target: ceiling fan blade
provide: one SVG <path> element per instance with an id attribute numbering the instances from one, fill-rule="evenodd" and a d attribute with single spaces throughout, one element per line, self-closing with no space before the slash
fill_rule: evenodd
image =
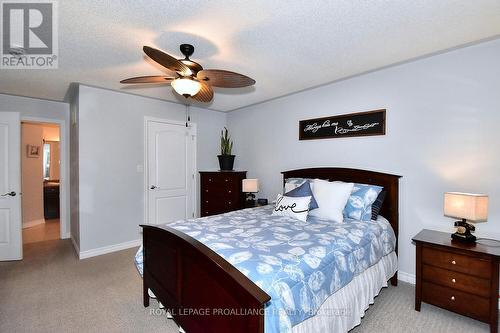
<path id="1" fill-rule="evenodd" d="M 175 78 L 176 77 L 160 76 L 142 76 L 140 77 L 136 77 L 125 79 L 120 81 L 120 83 L 125 84 L 131 84 L 150 83 L 154 83 L 158 84 L 163 83 L 171 83 Z"/>
<path id="2" fill-rule="evenodd" d="M 208 103 L 208 102 L 212 101 L 214 94 L 213 90 L 208 84 L 204 82 L 200 82 L 201 86 L 200 90 L 196 95 L 192 96 L 192 98 L 198 101 Z"/>
<path id="3" fill-rule="evenodd" d="M 237 73 L 229 71 L 223 70 L 219 70 L 210 69 L 206 70 L 203 70 L 197 73 L 197 78 L 202 82 L 206 82 L 212 86 L 218 87 L 229 88 L 237 88 L 249 86 L 254 85 L 256 81 L 244 75 Z"/>
<path id="4" fill-rule="evenodd" d="M 183 75 L 191 75 L 192 73 L 188 66 L 185 65 L 180 61 L 164 52 L 154 48 L 148 46 L 144 46 L 143 51 L 152 59 L 159 64 L 173 71 L 181 73 Z"/>

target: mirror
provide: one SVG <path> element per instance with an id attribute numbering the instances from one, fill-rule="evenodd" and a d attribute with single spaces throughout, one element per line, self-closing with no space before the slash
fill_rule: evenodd
<path id="1" fill-rule="evenodd" d="M 59 167 L 60 163 L 59 154 L 59 141 L 44 141 L 43 150 L 43 176 L 44 180 L 51 181 L 58 181 L 60 177 L 59 172 L 60 168 Z"/>

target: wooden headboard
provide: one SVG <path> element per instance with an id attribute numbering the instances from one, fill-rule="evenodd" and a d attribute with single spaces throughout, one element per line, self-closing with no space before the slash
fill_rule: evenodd
<path id="1" fill-rule="evenodd" d="M 381 215 L 388 219 L 394 231 L 397 239 L 399 228 L 399 179 L 401 176 L 377 172 L 357 169 L 328 167 L 310 168 L 286 171 L 282 172 L 283 176 L 283 182 L 289 178 L 315 178 L 333 181 L 351 182 L 375 185 L 382 186 L 387 193 L 380 212 Z M 396 254 L 397 252 L 397 244 L 396 246 Z"/>

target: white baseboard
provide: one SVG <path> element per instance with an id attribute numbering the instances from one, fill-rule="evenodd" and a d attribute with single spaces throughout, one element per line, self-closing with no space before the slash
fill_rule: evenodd
<path id="1" fill-rule="evenodd" d="M 414 274 L 398 271 L 398 280 L 404 282 L 412 284 L 416 284 L 416 278 Z M 500 310 L 500 296 L 499 294 L 498 307 Z"/>
<path id="2" fill-rule="evenodd" d="M 101 255 L 118 251 L 134 247 L 140 246 L 142 243 L 142 239 L 138 239 L 136 240 L 130 241 L 118 244 L 102 247 L 85 251 L 79 252 L 79 257 L 80 259 L 84 259 Z"/>
<path id="3" fill-rule="evenodd" d="M 67 239 L 71 238 L 71 237 L 70 233 L 66 233 L 62 235 L 61 239 Z"/>
<path id="4" fill-rule="evenodd" d="M 414 274 L 406 273 L 407 272 L 398 271 L 398 280 L 404 282 L 412 284 L 415 284 L 416 282 L 416 278 Z"/>
<path id="5" fill-rule="evenodd" d="M 34 220 L 23 223 L 22 226 L 23 229 L 31 227 L 42 224 L 46 223 L 44 219 L 37 219 L 39 220 Z"/>

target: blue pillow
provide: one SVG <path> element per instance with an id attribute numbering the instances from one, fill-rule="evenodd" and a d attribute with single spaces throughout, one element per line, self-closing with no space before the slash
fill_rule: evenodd
<path id="1" fill-rule="evenodd" d="M 370 185 L 362 184 L 355 183 L 353 189 L 346 205 L 343 212 L 344 217 L 350 218 L 361 221 L 370 221 L 372 217 L 372 205 L 376 200 L 383 187 L 374 185 Z"/>
<path id="2" fill-rule="evenodd" d="M 309 210 L 311 210 L 315 209 L 319 207 L 315 199 L 311 189 L 309 181 L 305 181 L 303 184 L 290 191 L 286 193 L 285 192 L 285 196 L 292 197 L 302 197 L 311 196 L 311 200 L 309 206 Z"/>
<path id="3" fill-rule="evenodd" d="M 384 190 L 382 191 L 381 191 L 376 200 L 372 205 L 372 215 L 371 219 L 373 220 L 377 220 L 378 217 L 387 192 Z"/>

